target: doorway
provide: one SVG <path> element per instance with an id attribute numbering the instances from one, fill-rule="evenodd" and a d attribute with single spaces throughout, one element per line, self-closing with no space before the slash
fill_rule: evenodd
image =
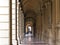
<path id="1" fill-rule="evenodd" d="M 32 24 L 27 24 L 26 27 L 25 36 L 33 36 L 33 26 L 30 25 Z"/>

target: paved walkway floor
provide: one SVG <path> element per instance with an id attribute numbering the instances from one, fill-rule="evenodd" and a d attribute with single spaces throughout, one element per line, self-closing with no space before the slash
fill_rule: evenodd
<path id="1" fill-rule="evenodd" d="M 22 42 L 23 43 L 19 45 L 49 45 L 47 43 L 39 40 L 30 36 L 27 36 L 27 38 L 26 36 Z"/>

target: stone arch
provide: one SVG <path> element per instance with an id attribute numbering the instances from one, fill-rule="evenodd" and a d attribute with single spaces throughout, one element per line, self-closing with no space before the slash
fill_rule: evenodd
<path id="1" fill-rule="evenodd" d="M 29 16 L 34 17 L 36 17 L 37 13 L 36 15 L 36 12 L 31 9 L 32 10 L 30 10 L 25 11 L 24 15 L 25 13 L 24 17 L 31 17 Z"/>
<path id="2" fill-rule="evenodd" d="M 25 15 L 24 14 L 25 26 L 26 28 L 26 25 L 27 22 L 32 22 L 34 29 L 35 28 L 34 24 L 35 26 L 36 24 L 35 20 L 36 22 L 36 13 L 32 10 L 28 10 L 24 13 Z M 34 30 L 35 32 L 35 29 Z"/>

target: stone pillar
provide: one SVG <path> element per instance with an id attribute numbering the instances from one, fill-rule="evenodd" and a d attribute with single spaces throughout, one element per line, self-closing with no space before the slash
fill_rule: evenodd
<path id="1" fill-rule="evenodd" d="M 44 25 L 45 22 L 44 17 L 44 12 L 42 12 L 42 40 L 44 40 L 44 34 L 45 26 L 44 28 L 45 23 Z"/>
<path id="2" fill-rule="evenodd" d="M 40 39 L 41 39 L 41 35 L 42 33 L 41 30 L 42 32 L 41 27 L 41 16 L 42 15 L 38 14 L 36 20 L 36 37 Z"/>
<path id="3" fill-rule="evenodd" d="M 50 30 L 49 28 L 49 45 L 56 45 L 56 0 L 53 0 L 52 3 L 52 26 Z"/>
<path id="4" fill-rule="evenodd" d="M 24 37 L 24 16 L 22 11 L 20 9 L 20 34 L 21 38 L 20 36 L 21 40 L 22 41 Z"/>
<path id="5" fill-rule="evenodd" d="M 60 0 L 56 0 L 56 45 L 60 45 Z"/>
<path id="6" fill-rule="evenodd" d="M 19 40 L 18 43 L 21 43 L 24 37 L 24 16 L 20 6 L 19 7 L 18 18 L 18 36 Z"/>
<path id="7" fill-rule="evenodd" d="M 56 27 L 56 45 L 60 45 L 60 22 L 59 22 Z"/>

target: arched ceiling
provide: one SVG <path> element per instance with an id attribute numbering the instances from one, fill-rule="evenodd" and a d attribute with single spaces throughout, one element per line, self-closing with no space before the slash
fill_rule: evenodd
<path id="1" fill-rule="evenodd" d="M 21 3 L 24 13 L 27 13 L 28 9 L 30 11 L 31 10 L 35 12 L 35 14 L 36 12 L 38 16 L 40 14 L 40 10 L 42 6 L 40 6 L 44 4 L 45 5 L 44 3 L 52 0 L 20 0 L 21 2 Z"/>
<path id="2" fill-rule="evenodd" d="M 29 11 L 27 10 L 31 10 L 38 14 L 40 13 L 40 8 L 41 0 L 22 0 L 21 3 L 22 1 L 22 6 L 25 14 L 26 13 Z"/>
<path id="3" fill-rule="evenodd" d="M 50 1 L 53 1 L 51 0 L 20 0 L 21 2 L 22 7 L 24 11 L 24 13 L 28 10 L 32 10 L 38 14 L 40 14 L 40 8 L 41 8 L 43 4 L 46 5 L 43 3 L 46 3 Z"/>
<path id="4" fill-rule="evenodd" d="M 19 0 L 21 1 L 21 5 L 24 13 L 26 18 L 27 17 L 28 17 L 33 15 L 35 17 L 34 15 L 40 15 L 41 11 L 41 9 L 46 7 L 47 6 L 43 3 L 50 1 L 51 0 Z M 43 9 L 43 11 L 44 11 L 44 10 Z"/>

